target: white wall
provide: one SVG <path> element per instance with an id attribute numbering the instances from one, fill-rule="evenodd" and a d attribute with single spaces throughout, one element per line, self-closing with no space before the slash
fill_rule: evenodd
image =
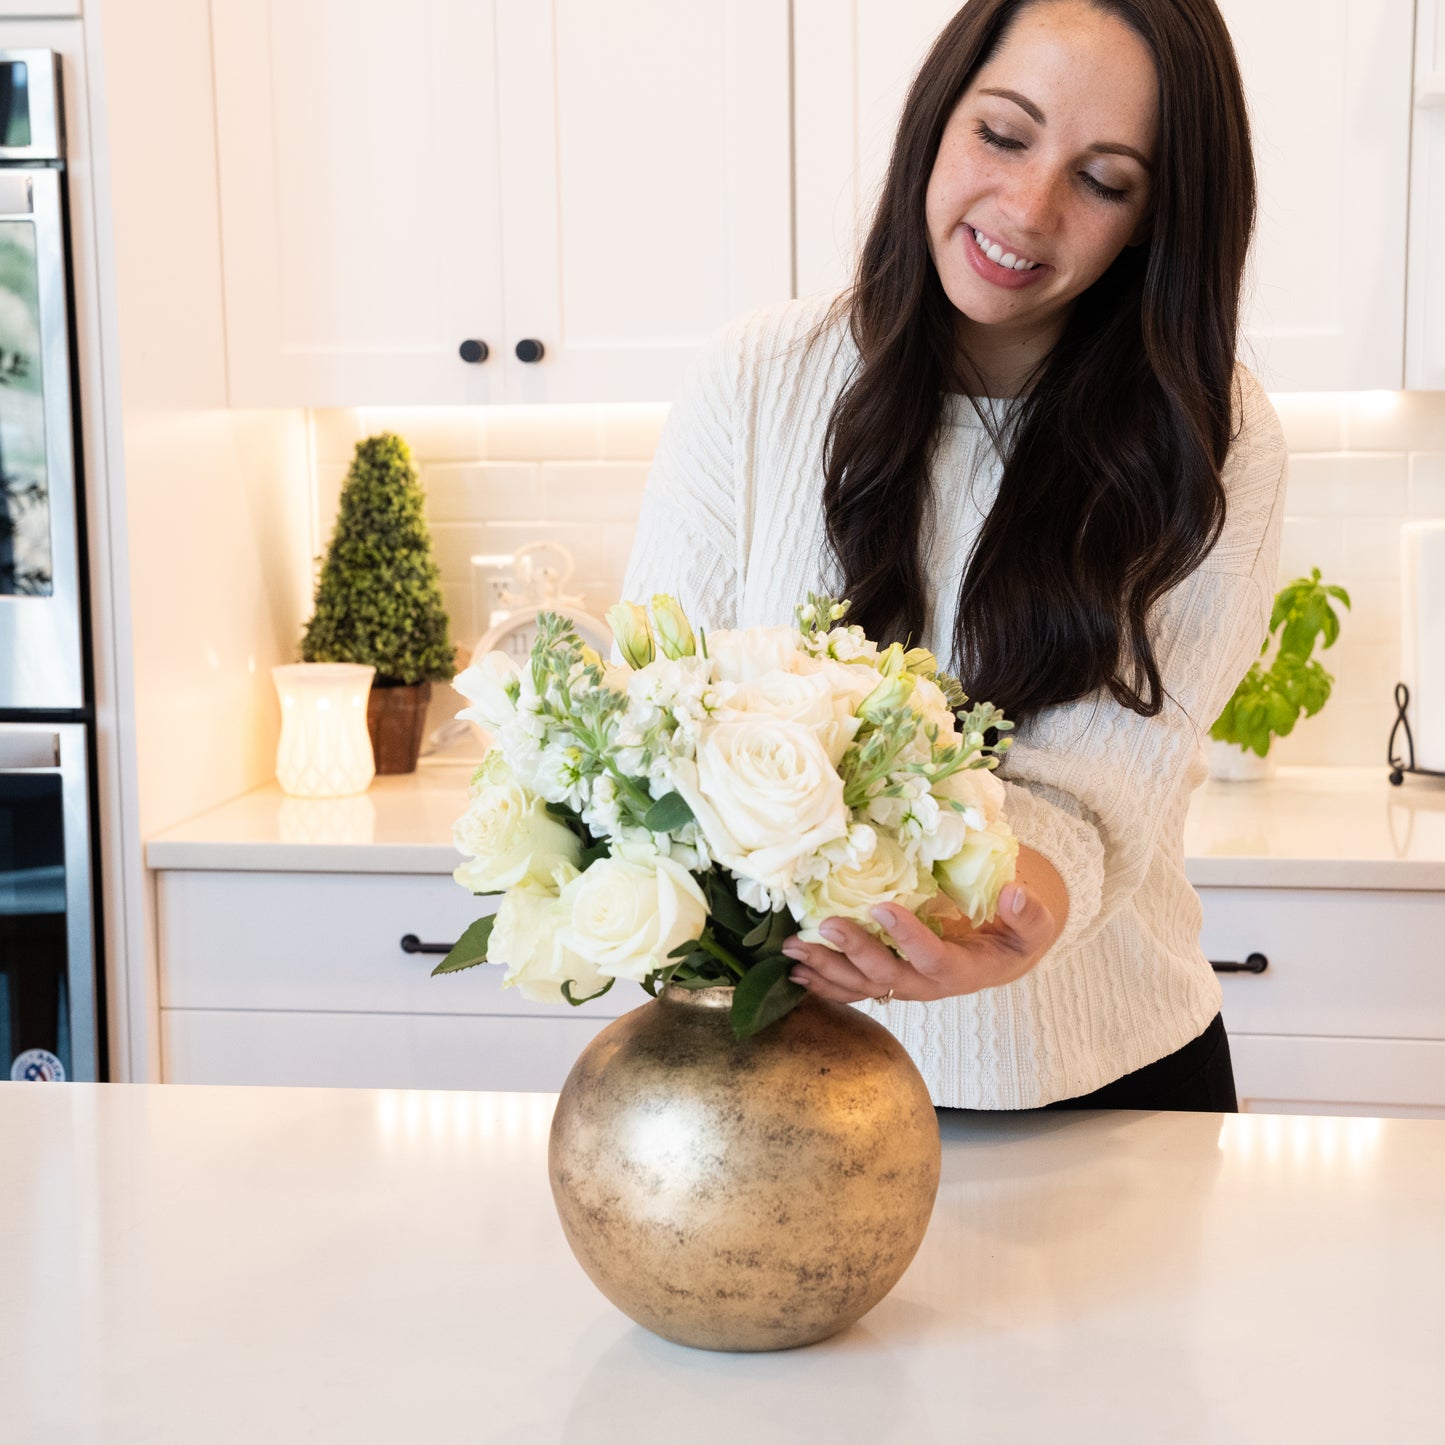
<path id="1" fill-rule="evenodd" d="M 107 396 L 108 488 L 117 522 L 111 537 L 119 576 L 128 575 L 128 628 L 120 617 L 116 650 L 129 670 L 135 729 L 127 742 L 134 779 L 125 821 L 127 846 L 270 779 L 279 719 L 267 669 L 292 658 L 310 593 L 311 465 L 304 412 L 240 413 L 225 410 L 225 351 L 208 0 L 92 0 L 85 20 L 95 118 L 97 229 L 114 312 L 103 317 L 108 375 L 120 377 L 120 392 Z M 113 1042 L 113 1077 L 156 1077 L 153 920 L 148 901 L 124 960 L 111 960 L 115 1015 L 128 1019 L 128 1038 Z"/>
<path id="2" fill-rule="evenodd" d="M 324 545 L 351 450 L 361 437 L 388 428 L 408 439 L 418 462 L 454 634 L 459 642 L 474 642 L 484 623 L 473 612 L 468 563 L 473 552 L 508 552 L 527 540 L 563 541 L 578 557 L 577 587 L 598 614 L 617 598 L 645 478 L 667 407 L 600 405 L 538 408 L 412 409 L 363 408 L 312 412 L 318 550 Z M 1354 765 L 1384 761 L 1400 665 L 1399 527 L 1411 517 L 1445 517 L 1445 393 L 1283 394 L 1274 397 L 1292 454 L 1281 564 L 1281 583 L 1319 566 L 1326 580 L 1346 586 L 1353 602 L 1335 647 L 1317 655 L 1336 679 L 1335 694 L 1322 712 L 1275 745 L 1282 764 Z M 437 706 L 461 704 L 441 696 Z"/>

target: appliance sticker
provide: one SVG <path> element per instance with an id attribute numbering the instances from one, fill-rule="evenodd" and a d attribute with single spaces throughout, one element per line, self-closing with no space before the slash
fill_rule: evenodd
<path id="1" fill-rule="evenodd" d="M 33 1048 L 20 1053 L 11 1064 L 10 1077 L 11 1081 L 34 1082 L 65 1082 L 65 1071 L 62 1062 L 53 1052 L 40 1048 Z"/>

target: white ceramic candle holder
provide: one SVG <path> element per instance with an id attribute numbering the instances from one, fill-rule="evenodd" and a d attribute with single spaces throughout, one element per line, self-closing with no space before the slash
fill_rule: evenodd
<path id="1" fill-rule="evenodd" d="M 272 673 L 281 706 L 282 724 L 277 753 L 277 782 L 287 795 L 305 798 L 333 798 L 363 793 L 376 773 L 367 722 L 367 701 L 375 669 L 367 665 L 338 663 L 300 663 L 272 667 Z"/>

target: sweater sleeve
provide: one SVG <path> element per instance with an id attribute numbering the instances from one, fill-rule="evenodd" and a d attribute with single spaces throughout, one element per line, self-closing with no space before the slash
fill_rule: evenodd
<path id="1" fill-rule="evenodd" d="M 644 605 L 658 592 L 674 595 L 693 624 L 709 630 L 734 626 L 740 578 L 737 514 L 738 474 L 742 461 L 739 444 L 738 409 L 741 386 L 741 328 L 736 321 L 716 332 L 691 364 L 664 423 L 648 477 L 622 590 L 623 598 Z"/>
<path id="2" fill-rule="evenodd" d="M 1157 603 L 1150 631 L 1165 692 L 1163 711 L 1148 719 L 1118 704 L 1107 691 L 1077 703 L 1046 709 L 1020 729 L 1000 775 L 1006 790 L 1005 811 L 1019 840 L 1048 859 L 1062 876 L 1070 899 L 1066 927 L 1039 966 L 1044 968 L 1094 938 L 1143 882 L 1158 845 L 1160 824 L 1169 800 L 1181 789 L 1213 722 L 1260 650 L 1267 635 L 1278 569 L 1287 453 L 1278 419 L 1257 380 L 1242 367 L 1237 370 L 1240 422 L 1222 473 L 1227 499 L 1225 528 L 1205 562 Z"/>

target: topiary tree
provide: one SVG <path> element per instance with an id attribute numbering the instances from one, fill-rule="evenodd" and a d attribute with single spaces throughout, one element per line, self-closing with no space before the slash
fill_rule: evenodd
<path id="1" fill-rule="evenodd" d="M 316 591 L 313 616 L 305 628 L 301 649 L 303 661 L 363 663 L 376 667 L 375 686 L 384 687 L 451 679 L 455 669 L 453 647 L 425 517 L 423 493 L 405 441 L 393 433 L 385 433 L 359 441 L 342 491 L 337 519 Z"/>

